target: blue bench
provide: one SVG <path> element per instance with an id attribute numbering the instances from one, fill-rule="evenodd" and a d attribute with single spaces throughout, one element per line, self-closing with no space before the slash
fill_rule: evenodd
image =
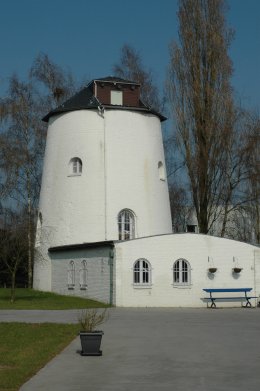
<path id="1" fill-rule="evenodd" d="M 246 301 L 245 307 L 252 307 L 250 300 L 250 299 L 257 298 L 257 296 L 248 296 L 247 293 L 252 291 L 252 288 L 223 288 L 217 289 L 205 288 L 204 291 L 210 294 L 210 296 L 206 298 L 203 299 L 207 300 L 211 300 L 211 304 L 210 308 L 216 308 L 216 304 L 215 301 L 218 300 L 229 300 L 233 301 L 237 300 Z M 213 295 L 216 293 L 237 293 L 239 292 L 243 292 L 245 296 L 231 296 L 225 297 L 217 295 Z"/>

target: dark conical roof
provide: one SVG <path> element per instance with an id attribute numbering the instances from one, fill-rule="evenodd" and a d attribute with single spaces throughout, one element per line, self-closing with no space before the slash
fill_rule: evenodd
<path id="1" fill-rule="evenodd" d="M 162 115 L 156 111 L 144 105 L 140 99 L 138 107 L 134 106 L 122 106 L 107 104 L 105 104 L 99 101 L 94 94 L 93 87 L 95 82 L 102 83 L 110 83 L 126 85 L 140 86 L 140 84 L 133 81 L 123 79 L 118 77 L 108 76 L 108 77 L 97 79 L 92 80 L 89 84 L 74 95 L 69 99 L 55 109 L 49 112 L 43 119 L 43 121 L 48 122 L 49 118 L 57 114 L 73 111 L 87 109 L 97 109 L 101 107 L 108 109 L 117 109 L 128 110 L 141 111 L 154 114 L 158 116 L 162 122 L 167 118 Z"/>

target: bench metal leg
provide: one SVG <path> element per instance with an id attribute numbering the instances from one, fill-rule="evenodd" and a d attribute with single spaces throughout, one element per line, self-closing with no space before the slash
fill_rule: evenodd
<path id="1" fill-rule="evenodd" d="M 247 302 L 246 303 L 245 307 L 251 307 L 252 306 L 250 301 L 249 300 L 248 296 L 247 298 L 247 294 L 245 291 L 245 297 Z"/>
<path id="2" fill-rule="evenodd" d="M 216 308 L 216 305 L 215 300 L 216 299 L 212 298 L 212 296 L 210 292 L 211 306 L 210 308 Z"/>

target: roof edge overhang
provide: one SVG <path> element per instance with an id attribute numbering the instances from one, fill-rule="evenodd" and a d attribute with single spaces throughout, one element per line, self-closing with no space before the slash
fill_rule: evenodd
<path id="1" fill-rule="evenodd" d="M 97 82 L 100 83 L 120 84 L 127 84 L 132 85 L 141 86 L 141 84 L 137 82 L 129 80 L 126 80 L 121 78 L 111 77 L 111 79 L 107 78 L 94 79 L 87 85 L 89 86 L 93 83 Z"/>
<path id="2" fill-rule="evenodd" d="M 108 110 L 123 110 L 130 111 L 143 112 L 149 114 L 149 113 L 154 115 L 158 117 L 162 123 L 163 122 L 169 119 L 156 111 L 145 107 L 120 106 L 104 105 L 101 106 Z M 75 111 L 84 110 L 98 110 L 98 107 L 81 107 L 79 108 L 61 109 L 58 111 L 52 111 L 49 113 L 44 117 L 41 119 L 45 122 L 48 122 L 50 117 L 57 115 Z"/>
<path id="3" fill-rule="evenodd" d="M 69 251 L 85 249 L 91 248 L 102 247 L 109 247 L 113 248 L 114 246 L 114 241 L 102 241 L 100 242 L 89 242 L 77 244 L 73 244 L 58 246 L 51 247 L 47 250 L 51 253 L 62 251 Z"/>

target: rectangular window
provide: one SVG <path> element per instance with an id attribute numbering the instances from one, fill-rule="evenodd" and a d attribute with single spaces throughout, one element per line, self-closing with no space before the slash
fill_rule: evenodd
<path id="1" fill-rule="evenodd" d="M 111 104 L 114 105 L 121 105 L 122 107 L 123 103 L 123 95 L 122 91 L 112 90 L 111 93 Z"/>

